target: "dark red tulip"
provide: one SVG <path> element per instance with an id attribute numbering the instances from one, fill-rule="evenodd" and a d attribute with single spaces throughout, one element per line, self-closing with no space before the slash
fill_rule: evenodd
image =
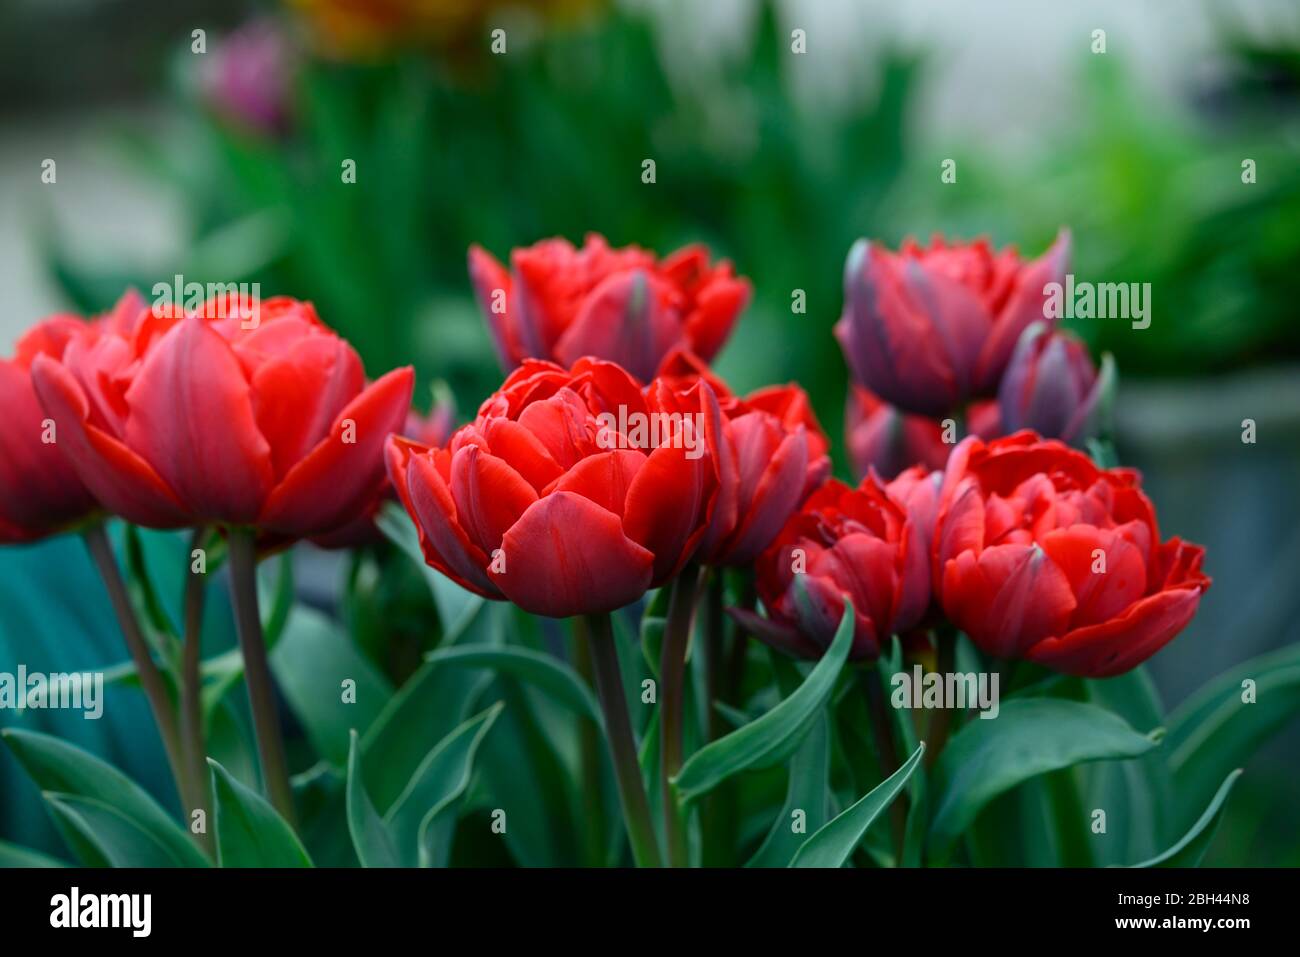
<path id="1" fill-rule="evenodd" d="M 943 417 L 972 399 L 994 395 L 1018 338 L 1032 321 L 1045 319 L 1046 283 L 1063 281 L 1070 241 L 1064 231 L 1042 258 L 1024 263 L 1012 247 L 995 252 L 986 240 L 949 244 L 937 236 L 926 249 L 909 240 L 896 254 L 863 239 L 851 249 L 845 268 L 845 307 L 835 332 L 857 382 L 904 412 Z"/>
<path id="2" fill-rule="evenodd" d="M 855 475 L 863 476 L 872 468 L 884 478 L 892 478 L 912 465 L 922 465 L 932 469 L 942 468 L 955 444 L 945 443 L 943 426 L 939 420 L 919 415 L 904 413 L 880 399 L 865 388 L 852 383 L 846 406 L 846 444 Z"/>
<path id="3" fill-rule="evenodd" d="M 851 658 L 874 659 L 889 636 L 910 629 L 920 621 L 929 605 L 929 561 L 921 526 L 914 520 L 902 495 L 918 494 L 922 476 L 909 474 L 905 484 L 886 486 L 872 473 L 855 489 L 835 480 L 828 481 L 809 498 L 756 563 L 758 591 L 768 617 L 734 608 L 732 614 L 745 629 L 773 646 L 799 657 L 818 658 L 828 647 L 843 615 L 846 597 L 854 604 L 855 630 Z"/>
<path id="4" fill-rule="evenodd" d="M 583 358 L 568 370 L 549 362 L 527 359 L 481 407 L 475 420 L 457 431 L 446 448 L 431 448 L 396 436 L 388 443 L 388 471 L 394 486 L 418 528 L 427 562 L 468 589 L 490 598 L 510 600 L 527 612 L 554 617 L 612 611 L 638 600 L 646 590 L 669 581 L 695 552 L 705 532 L 716 487 L 713 441 L 721 424 L 717 401 L 706 383 L 697 383 L 687 397 L 671 391 L 672 409 L 665 405 L 656 383 L 646 388 L 615 363 Z M 687 433 L 670 431 L 670 421 L 652 416 L 683 411 L 702 417 Z"/>
<path id="5" fill-rule="evenodd" d="M 32 364 L 32 380 L 45 413 L 57 423 L 60 446 L 82 481 L 106 509 L 142 526 L 169 528 L 205 523 L 252 526 L 269 539 L 289 539 L 326 533 L 351 520 L 364 507 L 383 476 L 383 442 L 402 425 L 410 405 L 412 371 L 396 369 L 368 386 L 356 351 L 321 322 L 310 304 L 283 297 L 257 302 L 231 299 L 206 303 L 195 313 L 170 308 L 146 309 L 96 325 L 69 341 L 60 360 L 42 354 Z"/>
<path id="6" fill-rule="evenodd" d="M 512 250 L 510 271 L 478 245 L 469 248 L 469 272 L 504 369 L 511 370 L 528 358 L 547 359 L 569 366 L 585 355 L 618 363 L 644 382 L 653 377 L 666 356 L 676 348 L 687 348 L 708 362 L 720 350 L 751 294 L 749 281 L 735 276 L 729 261 L 710 264 L 708 250 L 702 245 L 687 246 L 662 260 L 637 246 L 612 249 L 601 236 L 592 233 L 580 250 L 559 237 Z"/>
<path id="7" fill-rule="evenodd" d="M 1160 541 L 1154 508 L 1140 487 L 1140 475 L 1131 469 L 1100 469 L 1088 456 L 1057 441 L 1043 441 L 1029 431 L 988 442 L 973 437 L 960 443 L 947 464 L 933 545 L 936 593 L 948 618 L 990 656 L 1027 659 L 1073 676 L 1106 677 L 1127 671 L 1153 655 L 1189 623 L 1211 581 L 1201 570 L 1204 549 L 1177 539 Z"/>
<path id="8" fill-rule="evenodd" d="M 1104 356 L 1101 373 L 1095 368 L 1083 343 L 1071 334 L 1034 323 L 1023 334 L 1002 379 L 998 402 L 1002 431 L 1008 433 L 1026 429 L 1076 445 L 1095 436 L 1113 390 L 1115 378 L 1114 363 L 1109 355 Z"/>

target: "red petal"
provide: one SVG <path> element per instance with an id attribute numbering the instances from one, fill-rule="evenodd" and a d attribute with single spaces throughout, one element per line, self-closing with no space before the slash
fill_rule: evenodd
<path id="1" fill-rule="evenodd" d="M 451 462 L 451 489 L 461 527 L 485 554 L 490 554 L 500 546 L 503 535 L 538 497 L 537 492 L 504 460 L 483 451 L 478 446 L 469 445 L 456 452 Z"/>
<path id="2" fill-rule="evenodd" d="M 1087 525 L 1074 525 L 1047 533 L 1042 539 L 1041 546 L 1067 577 L 1078 604 L 1071 620 L 1071 627 L 1078 627 L 1103 622 L 1121 613 L 1147 592 L 1147 580 L 1144 554 L 1134 544 L 1114 530 L 1105 530 Z M 1104 572 L 1094 572 L 1098 550 L 1104 555 Z"/>
<path id="3" fill-rule="evenodd" d="M 87 423 L 89 408 L 86 397 L 69 371 L 48 357 L 38 356 L 32 366 L 32 382 L 46 415 L 56 422 L 58 446 L 93 496 L 104 508 L 142 526 L 167 528 L 188 525 L 191 519 L 175 496 L 149 464 L 120 441 Z"/>
<path id="4" fill-rule="evenodd" d="M 256 426 L 248 383 L 230 345 L 203 321 L 191 317 L 177 324 L 150 349 L 125 396 L 130 410 L 123 433 L 124 442 L 151 464 L 196 518 L 251 524 L 258 516 L 274 481 L 269 445 Z"/>
<path id="5" fill-rule="evenodd" d="M 484 420 L 482 424 L 483 434 L 493 454 L 505 460 L 539 492 L 563 474 L 563 470 L 536 436 L 526 428 L 513 420 L 495 417 Z"/>
<path id="6" fill-rule="evenodd" d="M 421 533 L 421 544 L 428 563 L 461 585 L 487 597 L 500 597 L 500 591 L 486 572 L 489 559 L 468 537 L 457 521 L 455 504 L 450 491 L 427 453 L 422 454 L 397 440 L 389 445 L 390 457 L 406 455 L 406 490 L 403 501 Z M 400 473 L 402 469 L 390 466 L 390 473 Z"/>
<path id="7" fill-rule="evenodd" d="M 1201 594 L 1200 588 L 1179 588 L 1148 596 L 1132 606 L 1121 616 L 1099 624 L 1076 629 L 1059 638 L 1050 638 L 1036 644 L 1025 656 L 1030 660 L 1070 675 L 1101 678 L 1113 676 L 1130 670 L 1153 655 L 1185 628 L 1196 612 Z"/>
<path id="8" fill-rule="evenodd" d="M 629 489 L 635 477 L 647 461 L 647 456 L 640 451 L 618 449 L 588 457 L 558 479 L 548 491 L 570 491 L 581 495 L 620 517 L 624 515 Z"/>
<path id="9" fill-rule="evenodd" d="M 985 549 L 977 557 L 974 551 L 965 551 L 944 566 L 943 607 L 950 619 L 986 653 L 1004 657 L 1020 656 L 1039 641 L 1065 631 L 1075 606 L 1075 600 L 1066 577 L 1041 549 L 1032 545 L 1003 545 Z"/>
<path id="10" fill-rule="evenodd" d="M 296 464 L 272 491 L 258 522 L 273 531 L 302 536 L 330 530 L 346 522 L 366 505 L 368 493 L 381 478 L 384 468 L 384 445 L 389 435 L 400 430 L 409 409 L 414 377 L 410 367 L 394 370 L 379 379 L 347 405 L 332 424 L 329 435 Z M 343 441 L 350 435 L 355 441 Z M 352 429 L 344 428 L 350 420 Z"/>
<path id="11" fill-rule="evenodd" d="M 655 556 L 625 536 L 618 517 L 588 499 L 571 492 L 556 492 L 535 502 L 503 537 L 506 571 L 496 577 L 505 596 L 527 612 L 557 618 L 581 614 L 614 611 L 639 599 L 650 586 Z"/>
<path id="12" fill-rule="evenodd" d="M 686 449 L 662 446 L 651 454 L 633 480 L 626 499 L 624 526 L 629 538 L 650 550 L 654 556 L 654 582 L 662 583 L 675 574 L 690 557 L 688 546 L 696 532 L 701 530 L 706 468 L 710 468 L 706 458 L 688 459 Z"/>

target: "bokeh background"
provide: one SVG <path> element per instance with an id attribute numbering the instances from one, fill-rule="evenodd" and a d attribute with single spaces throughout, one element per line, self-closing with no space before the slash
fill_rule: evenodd
<path id="1" fill-rule="evenodd" d="M 1166 530 L 1205 544 L 1214 585 L 1190 629 L 1150 664 L 1167 707 L 1242 660 L 1300 639 L 1300 26 L 1295 0 L 1169 4 L 1115 0 L 1087 3 L 826 0 L 822 2 L 418 2 L 411 0 L 296 0 L 290 3 L 145 0 L 8 0 L 0 9 L 0 350 L 34 320 L 54 310 L 102 311 L 131 283 L 146 291 L 158 280 L 261 282 L 263 293 L 306 297 L 359 348 L 372 374 L 412 361 L 426 387 L 445 380 L 465 415 L 500 379 L 464 270 L 470 241 L 504 257 L 511 247 L 556 234 L 578 241 L 589 230 L 663 251 L 702 239 L 754 281 L 757 296 L 718 365 L 737 390 L 793 379 L 805 385 L 848 473 L 840 440 L 847 374 L 830 329 L 840 310 L 842 261 L 853 239 L 986 235 L 1036 256 L 1064 224 L 1072 230 L 1079 280 L 1152 283 L 1153 324 L 1143 331 L 1117 320 L 1070 323 L 1096 350 L 1113 352 L 1121 372 L 1115 431 L 1121 459 L 1142 469 Z M 0 658 L 66 668 L 113 664 L 122 655 L 89 596 L 73 602 L 58 577 L 84 559 L 64 542 L 0 555 Z M 1207 864 L 1300 864 L 1298 736 L 1294 721 L 1249 766 Z M 129 733 L 144 711 L 125 699 L 105 728 L 62 727 L 142 778 L 157 773 L 157 755 Z M 299 553 L 299 586 L 327 607 L 337 571 L 326 555 Z M 35 800 L 0 807 L 0 836 L 24 841 L 46 828 Z M 490 31 L 506 29 L 507 53 L 491 54 Z M 340 183 L 342 160 L 356 161 L 357 183 Z M 641 183 L 643 159 L 656 160 L 657 183 Z M 1257 421 L 1257 444 L 1240 441 L 1245 418 Z M 794 28 L 806 31 L 807 53 L 790 52 Z M 957 182 L 940 182 L 943 160 L 957 161 Z M 57 161 L 57 182 L 40 182 L 44 159 Z M 791 313 L 793 290 L 805 290 L 807 314 Z M 1255 160 L 1257 182 L 1242 183 L 1244 159 Z M 1095 29 L 1106 31 L 1106 54 L 1092 53 Z M 17 778 L 0 754 L 0 784 Z"/>

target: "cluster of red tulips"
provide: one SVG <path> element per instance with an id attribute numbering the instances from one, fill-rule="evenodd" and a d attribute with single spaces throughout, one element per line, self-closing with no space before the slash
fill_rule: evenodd
<path id="1" fill-rule="evenodd" d="M 637 602 L 649 590 L 722 566 L 752 568 L 759 603 L 730 610 L 746 632 L 793 656 L 819 658 L 851 603 L 854 658 L 874 659 L 893 635 L 917 639 L 946 622 L 991 656 L 1029 660 L 1066 674 L 1100 678 L 1126 671 L 1155 653 L 1189 623 L 1210 580 L 1201 572 L 1202 548 L 1160 535 L 1154 509 L 1133 470 L 1102 467 L 1077 446 L 1093 434 L 1112 379 L 1107 363 L 1099 374 L 1082 345 L 1044 319 L 1044 285 L 1064 275 L 1069 238 L 1032 263 L 983 243 L 906 245 L 896 253 L 863 241 L 847 256 L 844 313 L 835 329 L 853 375 L 847 444 L 863 478 L 855 488 L 830 477 L 829 444 L 802 389 L 793 383 L 736 396 L 709 367 L 749 300 L 751 284 L 695 246 L 661 259 L 639 248 L 614 249 L 594 235 L 579 249 L 559 238 L 514 251 L 508 268 L 477 247 L 469 251 L 470 274 L 507 379 L 452 435 L 409 420 L 413 379 L 409 367 L 368 382 L 356 352 L 322 323 L 309 303 L 283 298 L 262 301 L 249 324 L 249 303 L 207 303 L 192 309 L 151 307 L 131 292 L 101 318 L 57 316 L 35 325 L 0 368 L 0 542 L 18 542 L 97 525 L 110 514 L 149 528 L 213 528 L 254 556 L 304 538 L 343 545 L 364 536 L 377 504 L 395 494 L 415 522 L 426 562 L 466 589 L 546 617 L 598 616 Z M 701 425 L 694 445 L 679 430 L 645 431 L 620 424 L 673 416 Z"/>

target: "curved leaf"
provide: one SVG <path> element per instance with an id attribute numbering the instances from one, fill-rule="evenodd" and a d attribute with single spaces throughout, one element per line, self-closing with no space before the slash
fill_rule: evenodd
<path id="1" fill-rule="evenodd" d="M 921 741 L 909 759 L 879 785 L 807 839 L 790 862 L 790 867 L 818 867 L 837 868 L 843 866 L 877 817 L 897 797 L 920 762 L 925 750 L 925 743 Z"/>
<path id="2" fill-rule="evenodd" d="M 170 857 L 187 866 L 207 866 L 208 862 L 179 824 L 172 820 L 150 795 L 115 768 L 98 758 L 72 745 L 50 736 L 20 729 L 4 729 L 0 734 L 15 756 L 42 790 L 62 795 L 92 798 L 111 807 L 166 848 Z"/>
<path id="3" fill-rule="evenodd" d="M 66 862 L 56 859 L 38 851 L 0 840 L 0 868 L 48 868 L 67 867 Z"/>
<path id="4" fill-rule="evenodd" d="M 1157 857 L 1133 866 L 1140 868 L 1169 867 L 1195 867 L 1199 865 L 1218 829 L 1229 793 L 1242 773 L 1242 769 L 1236 769 L 1223 781 L 1210 804 L 1188 833 L 1175 845 Z"/>
<path id="5" fill-rule="evenodd" d="M 1300 711 L 1300 643 L 1251 660 L 1209 683 L 1170 715 L 1166 745 L 1169 767 L 1173 775 L 1175 804 L 1174 833 L 1186 828 L 1226 776 L 1234 769 L 1245 764 L 1258 747 Z M 1255 701 L 1242 701 L 1244 680 L 1254 680 Z"/>
<path id="6" fill-rule="evenodd" d="M 311 867 L 312 862 L 293 830 L 264 798 L 234 778 L 217 762 L 209 757 L 214 805 L 214 814 L 219 867 Z"/>
<path id="7" fill-rule="evenodd" d="M 94 862 L 112 867 L 148 867 L 169 868 L 186 866 L 186 862 L 178 857 L 159 839 L 117 809 L 102 801 L 80 795 L 43 792 L 43 796 L 62 830 L 76 834 L 78 842 L 92 849 Z"/>
<path id="8" fill-rule="evenodd" d="M 404 866 L 412 866 L 418 863 L 424 846 L 422 836 L 437 816 L 464 794 L 469 784 L 478 747 L 501 713 L 504 705 L 498 702 L 483 712 L 462 723 L 435 747 L 416 770 L 406 788 L 385 817 L 383 822 Z"/>
<path id="9" fill-rule="evenodd" d="M 1138 733 L 1119 717 L 1093 705 L 1064 699 L 1028 698 L 1004 702 L 997 719 L 972 719 L 946 744 L 935 770 L 935 812 L 930 831 L 930 848 L 941 859 L 989 801 L 1026 780 L 1045 773 L 1089 761 L 1136 757 L 1149 751 L 1156 745 L 1152 737 Z"/>
<path id="10" fill-rule="evenodd" d="M 358 737 L 355 730 L 351 732 L 346 793 L 346 809 L 348 828 L 359 861 L 363 867 L 400 867 L 400 860 L 388 831 L 368 795 L 363 778 Z"/>
<path id="11" fill-rule="evenodd" d="M 786 800 L 764 842 L 745 867 L 783 867 L 790 862 L 806 839 L 806 832 L 795 834 L 792 828 L 792 815 L 797 809 L 804 812 L 807 827 L 815 834 L 827 823 L 829 803 L 830 743 L 829 722 L 823 713 L 790 761 Z"/>
<path id="12" fill-rule="evenodd" d="M 853 612 L 851 604 L 846 602 L 845 613 L 829 648 L 798 689 L 768 712 L 749 724 L 704 747 L 692 755 L 672 782 L 681 803 L 685 804 L 706 793 L 724 780 L 744 770 L 771 767 L 789 754 L 812 728 L 822 707 L 828 699 L 847 658 L 853 636 Z"/>
<path id="13" fill-rule="evenodd" d="M 514 646 L 490 647 L 462 645 L 435 650 L 424 657 L 427 663 L 472 668 L 479 668 L 507 674 L 527 682 L 544 692 L 554 700 L 580 716 L 592 720 L 603 729 L 603 718 L 598 704 L 591 690 L 573 670 L 548 654 Z"/>

